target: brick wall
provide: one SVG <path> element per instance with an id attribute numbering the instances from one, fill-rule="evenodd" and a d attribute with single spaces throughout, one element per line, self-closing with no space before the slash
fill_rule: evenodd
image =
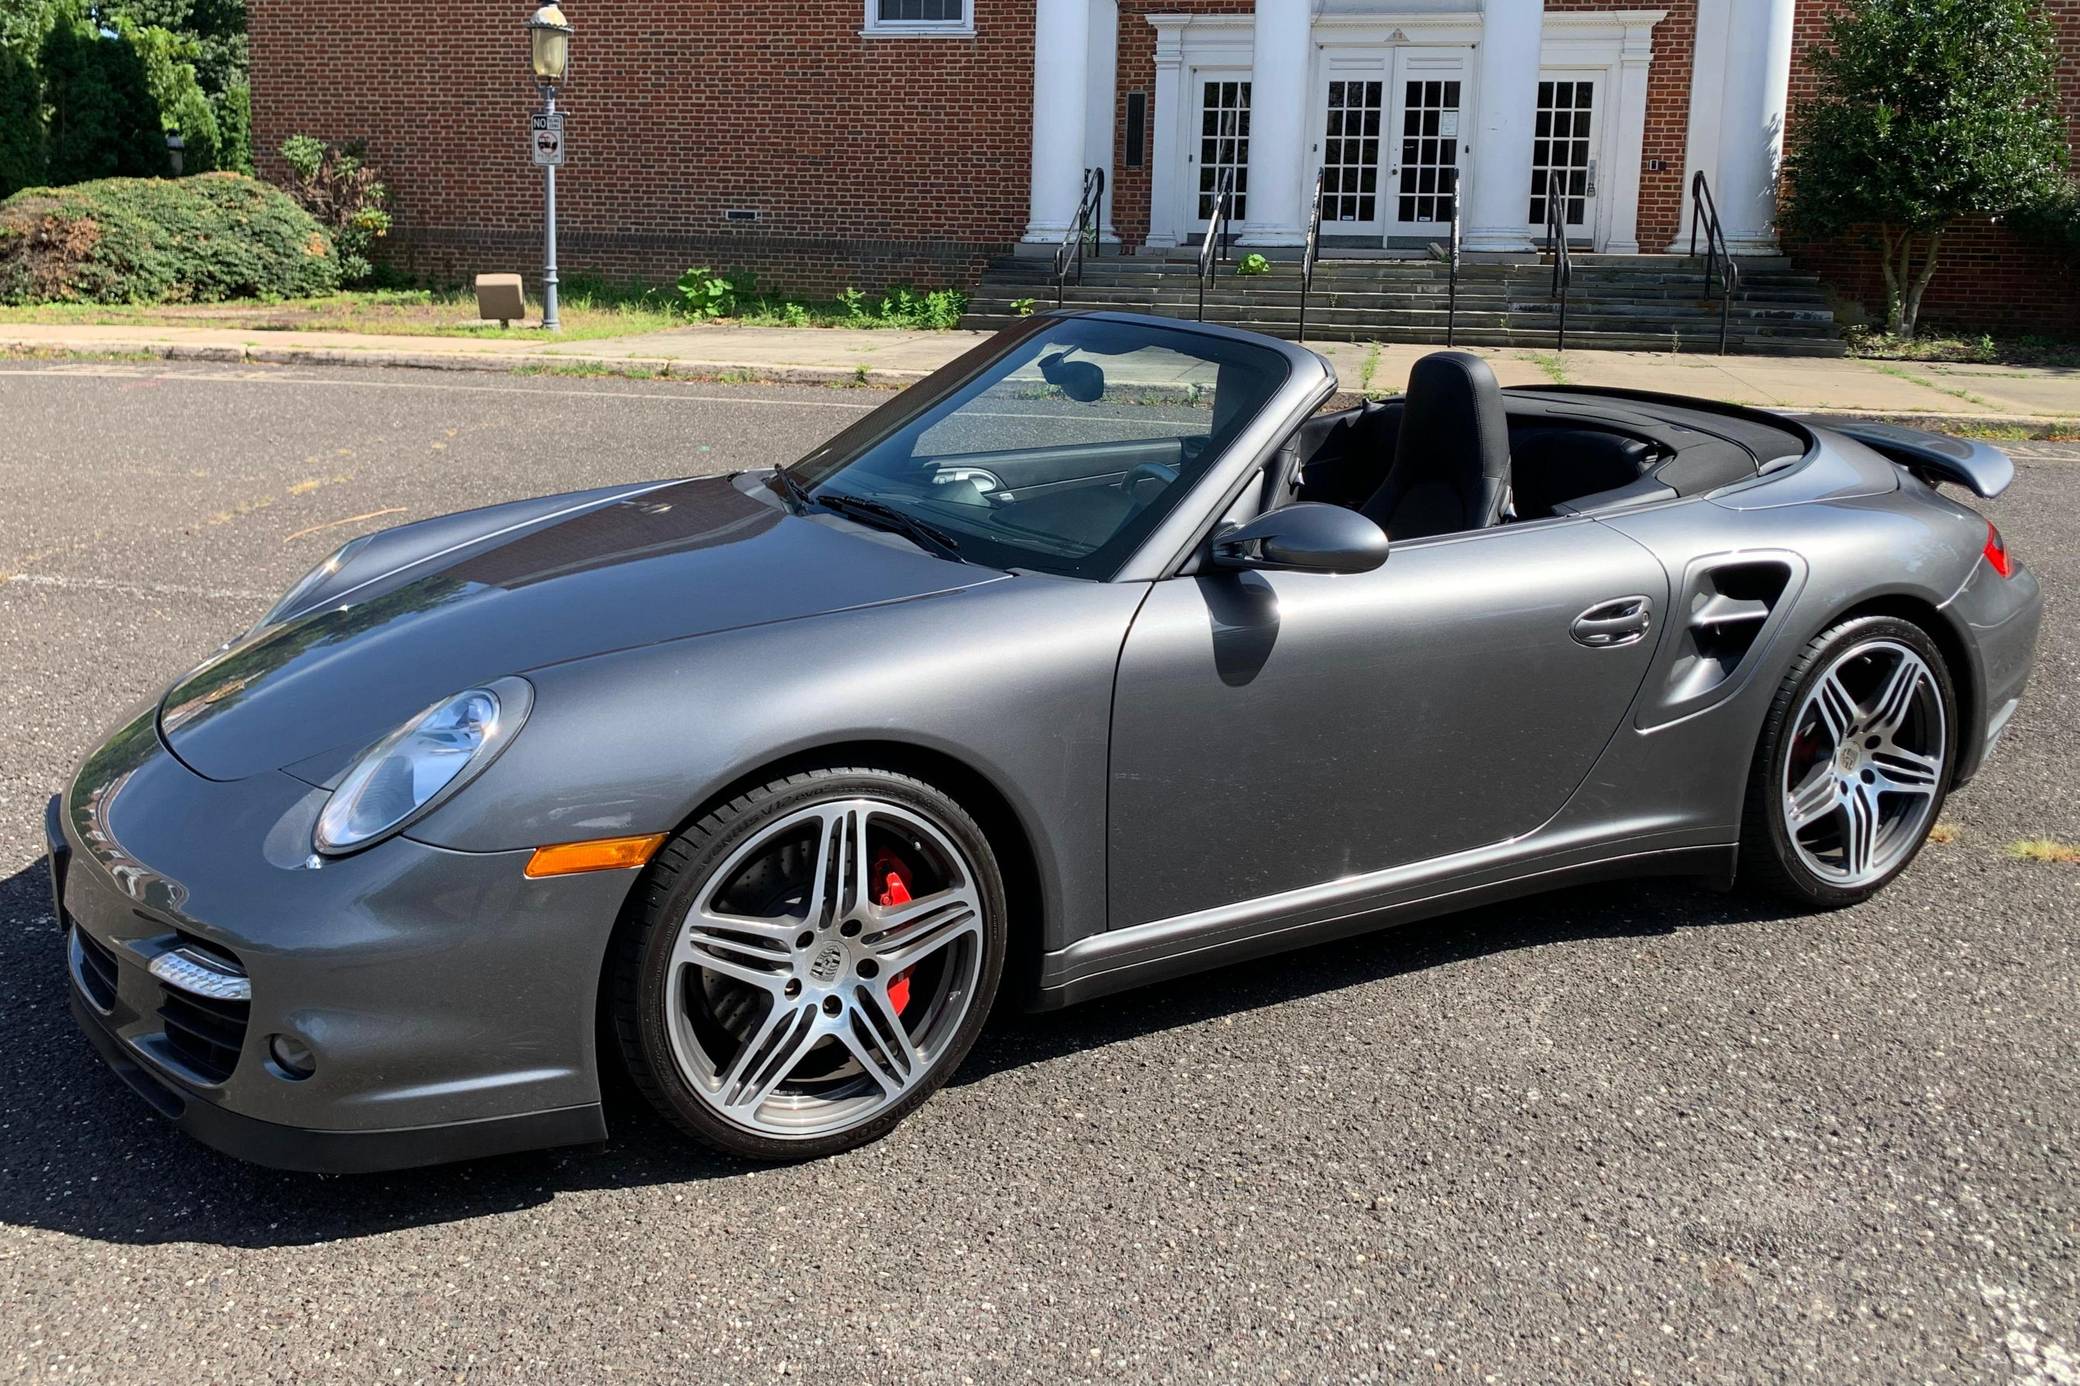
<path id="1" fill-rule="evenodd" d="M 1922 302 L 1924 324 L 1972 329 L 2043 330 L 2072 335 L 2080 332 L 2080 267 L 2069 252 L 2056 250 L 1986 221 L 1962 222 L 1947 230 L 1936 273 Z M 1833 289 L 1882 326 L 1885 294 L 1876 234 L 1864 231 L 1825 242 L 1791 241 L 1786 246 L 1803 267 L 1822 276 Z M 1797 11 L 1786 140 L 1796 139 L 1799 108 L 1818 94 L 1821 78 L 1812 58 L 1815 49 L 1825 46 L 1830 20 L 1841 9 L 1840 0 L 1801 0 Z M 2042 0 L 2058 34 L 2061 107 L 2067 121 L 2069 146 L 2080 151 L 2080 0 Z"/>
<path id="2" fill-rule="evenodd" d="M 755 270 L 768 282 L 811 293 L 908 281 L 930 285 L 971 281 L 981 261 L 1021 235 L 1027 213 L 1033 28 L 1031 0 L 975 0 L 976 37 L 861 38 L 862 0 L 745 0 L 732 4 L 583 0 L 569 11 L 578 28 L 562 107 L 569 112 L 568 164 L 559 174 L 560 263 L 565 270 L 662 279 L 694 263 Z M 256 147 L 265 173 L 280 172 L 273 151 L 292 132 L 364 140 L 395 195 L 392 257 L 423 271 L 458 276 L 485 269 L 533 271 L 540 259 L 541 175 L 527 160 L 526 118 L 537 102 L 527 70 L 526 5 L 461 0 L 431 8 L 404 0 L 252 0 L 250 12 Z M 727 208 L 757 208 L 757 224 L 734 226 L 723 217 Z"/>
<path id="3" fill-rule="evenodd" d="M 1697 16 L 1697 0 L 1661 0 L 1667 15 L 1653 29 L 1642 156 L 1636 242 L 1645 254 L 1664 251 L 1678 232 L 1683 208 L 1688 112 Z M 1642 8 L 1631 0 L 1546 0 L 1547 11 L 1586 11 Z M 1615 91 L 1599 96 L 1605 103 L 1615 98 Z M 1602 119 L 1613 117 L 1607 106 Z"/>
<path id="4" fill-rule="evenodd" d="M 965 284 L 1021 234 L 1027 213 L 1032 85 L 1032 0 L 975 0 L 977 36 L 971 38 L 861 38 L 862 0 L 582 1 L 567 91 L 570 161 L 559 178 L 562 262 L 567 271 L 660 280 L 696 263 L 755 271 L 771 285 L 824 295 L 846 285 Z M 520 6 L 460 0 L 433 10 L 401 0 L 251 0 L 255 134 L 265 172 L 278 172 L 271 151 L 291 132 L 366 140 L 397 201 L 391 258 L 420 271 L 456 279 L 487 268 L 533 271 L 539 260 L 541 178 L 525 157 L 525 116 L 535 106 Z M 1995 226 L 1959 227 L 1927 302 L 1930 317 L 1977 325 L 2071 327 L 2080 320 L 2080 268 Z M 1661 0 L 1668 15 L 1654 28 L 1638 238 L 1648 252 L 1669 245 L 1680 223 L 1696 0 Z M 1147 235 L 1151 168 L 1124 167 L 1125 95 L 1141 90 L 1151 102 L 1145 153 L 1154 154 L 1154 13 L 1249 13 L 1253 0 L 1121 0 L 1113 221 L 1129 246 Z M 1850 298 L 1883 305 L 1878 264 L 1860 238 L 1791 248 Z M 1789 123 L 1818 87 L 1809 52 L 1838 0 L 1801 0 Z M 2060 29 L 2065 110 L 2080 140 L 2080 0 L 2046 0 Z M 1635 0 L 1547 0 L 1552 11 L 1628 8 Z M 730 208 L 757 209 L 757 223 L 728 223 Z"/>
<path id="5" fill-rule="evenodd" d="M 1116 85 L 1119 96 L 1115 116 L 1116 137 L 1113 181 L 1114 225 L 1125 247 L 1139 246 L 1149 231 L 1152 162 L 1157 148 L 1156 127 L 1173 113 L 1158 112 L 1155 105 L 1155 30 L 1147 21 L 1148 14 L 1250 14 L 1254 8 L 1253 0 L 1120 0 L 1118 22 L 1119 44 Z M 1147 114 L 1143 142 L 1143 166 L 1135 170 L 1124 165 L 1127 93 L 1137 90 L 1146 94 Z M 1197 98 L 1189 92 L 1181 95 L 1189 103 Z"/>

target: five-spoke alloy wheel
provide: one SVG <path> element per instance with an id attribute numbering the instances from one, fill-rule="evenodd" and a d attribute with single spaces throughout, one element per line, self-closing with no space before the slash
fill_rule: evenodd
<path id="1" fill-rule="evenodd" d="M 1814 640 L 1788 674 L 1771 709 L 1750 788 L 1743 834 L 1743 869 L 1811 904 L 1840 905 L 1863 899 L 1899 873 L 1918 851 L 1941 810 L 1951 774 L 1955 699 L 1941 654 L 1920 627 L 1890 617 L 1868 617 L 1843 623 Z"/>
<path id="2" fill-rule="evenodd" d="M 641 910 L 622 942 L 615 1019 L 637 1083 L 668 1116 L 714 1145 L 757 1158 L 796 1158 L 829 1153 L 875 1139 L 932 1092 L 967 1052 L 995 994 L 1005 950 L 1001 875 L 979 827 L 953 800 L 921 781 L 875 769 L 816 770 L 749 792 L 712 812 L 659 854 Z"/>

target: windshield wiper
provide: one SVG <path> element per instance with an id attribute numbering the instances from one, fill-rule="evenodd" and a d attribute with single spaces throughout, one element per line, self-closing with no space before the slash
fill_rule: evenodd
<path id="1" fill-rule="evenodd" d="M 783 467 L 774 469 L 774 481 L 784 498 L 790 511 L 797 514 L 808 508 L 811 502 L 806 488 Z"/>
<path id="2" fill-rule="evenodd" d="M 960 558 L 958 541 L 942 529 L 883 502 L 865 497 L 826 491 L 807 498 L 812 503 L 871 527 L 897 532 L 955 561 L 967 561 Z"/>

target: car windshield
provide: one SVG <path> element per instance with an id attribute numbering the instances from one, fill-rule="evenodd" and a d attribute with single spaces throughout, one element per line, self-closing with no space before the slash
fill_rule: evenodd
<path id="1" fill-rule="evenodd" d="M 1183 498 L 1289 376 L 1285 356 L 1264 345 L 1188 330 L 1094 318 L 1045 318 L 985 345 L 878 410 L 787 470 L 785 490 L 865 523 L 909 534 L 926 547 L 984 565 L 1103 580 L 1112 576 L 1165 515 Z"/>

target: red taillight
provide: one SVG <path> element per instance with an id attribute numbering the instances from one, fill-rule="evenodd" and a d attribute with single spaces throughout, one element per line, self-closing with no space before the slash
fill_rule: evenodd
<path id="1" fill-rule="evenodd" d="M 1989 522 L 1983 554 L 1986 560 L 1997 573 L 2004 578 L 2011 578 L 2016 568 L 2005 547 L 2003 539 L 1995 526 Z"/>

